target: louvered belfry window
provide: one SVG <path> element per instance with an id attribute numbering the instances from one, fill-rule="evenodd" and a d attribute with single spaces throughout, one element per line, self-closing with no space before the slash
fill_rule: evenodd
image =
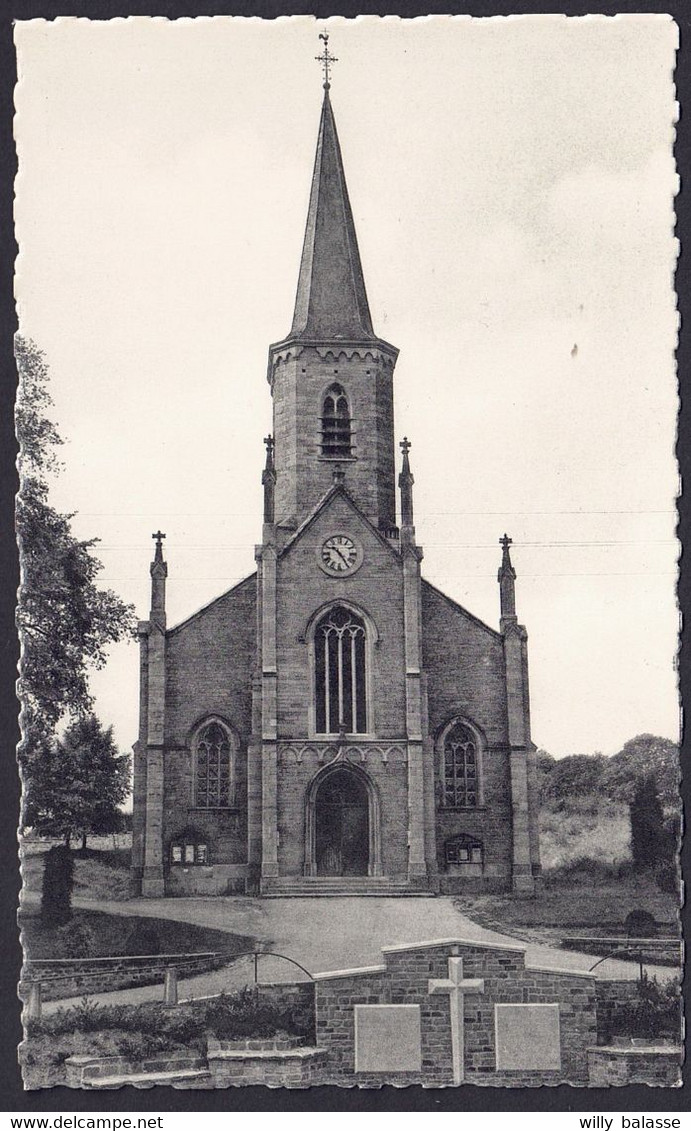
<path id="1" fill-rule="evenodd" d="M 314 636 L 315 659 L 316 726 L 317 733 L 334 734 L 343 731 L 347 733 L 367 733 L 366 676 L 366 639 L 364 622 L 350 610 L 336 605 L 318 623 Z"/>
<path id="2" fill-rule="evenodd" d="M 459 723 L 453 726 L 446 736 L 444 744 L 444 805 L 448 807 L 474 807 L 478 806 L 479 787 L 477 742 L 470 729 Z"/>
<path id="3" fill-rule="evenodd" d="M 324 398 L 322 414 L 322 456 L 338 458 L 350 457 L 352 453 L 351 420 L 349 406 L 345 391 L 341 385 L 333 384 Z"/>
<path id="4" fill-rule="evenodd" d="M 213 721 L 203 729 L 197 741 L 196 782 L 196 805 L 203 808 L 224 808 L 232 805 L 231 750 L 228 732 L 218 723 Z"/>

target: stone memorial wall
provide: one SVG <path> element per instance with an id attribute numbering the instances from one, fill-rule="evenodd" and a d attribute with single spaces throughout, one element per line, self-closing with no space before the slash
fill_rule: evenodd
<path id="1" fill-rule="evenodd" d="M 438 1086 L 464 1083 L 524 1086 L 561 1083 L 588 1084 L 588 1047 L 596 1044 L 596 997 L 594 976 L 526 966 L 524 946 L 501 946 L 458 939 L 384 948 L 382 966 L 316 975 L 317 1046 L 327 1052 L 327 1082 L 369 1085 L 387 1083 Z"/>

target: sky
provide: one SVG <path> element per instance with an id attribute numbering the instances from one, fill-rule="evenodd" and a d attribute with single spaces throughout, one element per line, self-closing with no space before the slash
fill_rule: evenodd
<path id="1" fill-rule="evenodd" d="M 16 25 L 19 77 L 15 98 L 18 155 L 16 297 L 20 329 L 46 353 L 65 469 L 52 488 L 54 506 L 72 512 L 77 536 L 100 538 L 101 581 L 147 617 L 153 530 L 166 531 L 169 624 L 175 624 L 254 570 L 253 550 L 261 535 L 262 438 L 271 430 L 271 399 L 266 377 L 267 346 L 285 336 L 291 324 L 322 95 L 318 32 L 326 27 L 335 57 L 331 92 L 375 330 L 401 350 L 395 376 L 396 434 L 412 439 L 417 537 L 424 549 L 423 575 L 486 622 L 498 626 L 500 535 L 512 536 L 519 618 L 528 628 L 534 742 L 554 754 L 614 752 L 638 732 L 678 738 L 675 500 L 679 479 L 674 455 L 677 403 L 673 139 L 676 116 L 673 72 L 678 29 L 667 15 L 574 18 L 559 16 L 314 19 L 307 17 L 24 21 Z M 127 751 L 137 734 L 138 660 L 136 644 L 121 644 L 92 682 L 97 713 Z"/>

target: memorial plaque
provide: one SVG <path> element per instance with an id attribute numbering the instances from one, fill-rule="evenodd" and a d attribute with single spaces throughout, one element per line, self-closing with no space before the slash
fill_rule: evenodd
<path id="1" fill-rule="evenodd" d="M 355 1073 L 420 1072 L 422 1067 L 421 1040 L 421 1021 L 419 1005 L 355 1005 Z"/>
<path id="2" fill-rule="evenodd" d="M 559 1070 L 561 1066 L 559 1004 L 495 1004 L 496 1066 L 498 1071 L 542 1071 Z"/>

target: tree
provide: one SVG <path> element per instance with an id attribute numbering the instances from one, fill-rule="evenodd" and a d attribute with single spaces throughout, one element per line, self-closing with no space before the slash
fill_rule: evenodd
<path id="1" fill-rule="evenodd" d="M 50 505 L 48 477 L 61 469 L 54 450 L 63 442 L 46 413 L 52 402 L 48 389 L 49 374 L 44 355 L 32 341 L 17 337 L 15 349 L 19 376 L 16 421 L 20 450 L 19 464 L 20 484 L 16 515 L 21 561 L 21 578 L 18 619 L 22 642 L 19 686 L 22 703 L 23 738 L 20 753 L 27 774 L 32 759 L 43 752 L 63 715 L 79 716 L 89 712 L 93 703 L 88 688 L 88 669 L 104 666 L 107 646 L 127 637 L 134 629 L 134 610 L 110 591 L 98 588 L 95 580 L 102 567 L 92 551 L 98 539 L 78 540 L 71 532 L 72 514 L 60 514 Z"/>
<path id="2" fill-rule="evenodd" d="M 543 797 L 561 800 L 567 800 L 591 795 L 599 789 L 606 762 L 605 756 L 599 753 L 589 755 L 575 754 L 556 760 L 547 774 L 548 763 L 543 757 L 542 766 L 545 777 L 543 781 Z"/>
<path id="3" fill-rule="evenodd" d="M 631 802 L 640 779 L 650 773 L 654 775 L 659 795 L 664 807 L 669 810 L 680 810 L 680 765 L 678 745 L 669 739 L 649 734 L 641 734 L 626 742 L 621 751 L 609 759 L 603 779 L 603 787 L 612 798 Z"/>
<path id="4" fill-rule="evenodd" d="M 649 773 L 638 780 L 630 803 L 631 837 L 632 857 L 635 865 L 642 867 L 660 863 L 666 859 L 668 846 L 668 836 L 665 829 L 663 809 L 659 796 L 654 773 Z"/>
<path id="5" fill-rule="evenodd" d="M 120 806 L 129 792 L 129 757 L 118 753 L 110 727 L 105 731 L 96 717 L 92 715 L 78 720 L 69 727 L 62 740 L 44 744 L 27 777 L 25 803 L 25 821 L 41 835 L 60 836 L 68 847 L 73 836 L 82 835 L 82 848 L 86 849 L 87 835 L 118 831 L 121 825 Z"/>

